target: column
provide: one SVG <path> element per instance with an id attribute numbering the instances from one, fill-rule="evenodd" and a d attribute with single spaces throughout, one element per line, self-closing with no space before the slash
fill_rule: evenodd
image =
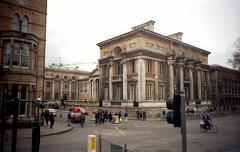
<path id="1" fill-rule="evenodd" d="M 123 100 L 127 100 L 127 64 L 125 60 L 123 62 Z"/>
<path id="2" fill-rule="evenodd" d="M 141 66 L 142 64 L 142 69 L 141 73 L 142 77 L 142 94 L 141 92 L 142 96 L 142 100 L 145 101 L 146 99 L 146 87 L 145 74 L 145 63 L 144 59 L 142 59 L 142 63 Z"/>
<path id="3" fill-rule="evenodd" d="M 71 85 L 72 83 L 69 79 L 69 101 L 73 100 L 71 98 Z"/>
<path id="4" fill-rule="evenodd" d="M 171 58 L 173 57 L 169 57 L 168 59 L 169 71 L 169 97 L 172 97 L 173 99 L 174 93 L 174 76 L 173 65 L 175 61 Z"/>
<path id="5" fill-rule="evenodd" d="M 159 73 L 158 68 L 159 64 L 158 66 L 158 61 L 155 61 L 155 95 L 154 99 L 157 100 L 159 100 L 159 94 L 158 81 L 159 76 L 158 76 L 160 72 Z"/>
<path id="6" fill-rule="evenodd" d="M 138 101 L 141 101 L 142 100 L 141 95 L 142 81 L 141 77 L 141 73 L 142 69 L 141 68 L 142 60 L 140 57 L 138 60 L 138 69 L 137 67 L 138 71 L 137 70 L 138 74 L 138 78 L 137 89 L 138 93 L 137 91 L 138 99 L 137 97 Z"/>
<path id="7" fill-rule="evenodd" d="M 78 90 L 79 86 L 79 82 L 77 81 L 76 81 L 76 100 L 79 100 L 79 88 Z"/>
<path id="8" fill-rule="evenodd" d="M 53 80 L 52 83 L 52 101 L 55 101 L 55 80 Z"/>
<path id="9" fill-rule="evenodd" d="M 183 72 L 184 62 L 182 58 L 179 63 L 178 63 L 180 75 L 180 92 L 184 92 L 184 81 L 183 83 L 184 79 L 183 76 Z"/>
<path id="10" fill-rule="evenodd" d="M 62 99 L 63 97 L 63 80 L 60 80 L 60 95 Z"/>
<path id="11" fill-rule="evenodd" d="M 198 100 L 202 100 L 201 86 L 201 75 L 200 70 L 197 70 L 197 82 L 198 96 Z"/>
<path id="12" fill-rule="evenodd" d="M 114 63 L 110 62 L 109 67 L 109 100 L 112 100 L 113 94 L 113 88 L 112 84 L 113 70 L 113 64 Z"/>
<path id="13" fill-rule="evenodd" d="M 194 99 L 194 94 L 193 81 L 193 75 L 192 68 L 194 66 L 189 67 L 189 73 L 190 87 L 190 101 L 193 101 Z"/>

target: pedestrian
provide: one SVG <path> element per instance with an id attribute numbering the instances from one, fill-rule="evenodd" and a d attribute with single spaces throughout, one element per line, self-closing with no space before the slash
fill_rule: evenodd
<path id="1" fill-rule="evenodd" d="M 71 120 L 71 112 L 69 110 L 68 114 L 67 118 L 68 116 L 68 122 L 72 121 Z"/>
<path id="2" fill-rule="evenodd" d="M 54 118 L 53 113 L 50 113 L 49 118 L 50 124 L 50 128 L 52 128 L 54 124 L 54 120 L 55 122 Z"/>
<path id="3" fill-rule="evenodd" d="M 120 122 L 121 120 L 121 112 L 120 110 L 118 114 L 119 120 Z"/>
<path id="4" fill-rule="evenodd" d="M 108 115 L 109 122 L 112 122 L 112 114 L 111 111 Z"/>
<path id="5" fill-rule="evenodd" d="M 46 124 L 46 127 L 48 127 L 49 115 L 49 111 L 47 110 L 45 110 L 43 114 L 44 119 Z"/>
<path id="6" fill-rule="evenodd" d="M 138 111 L 136 111 L 137 117 L 137 119 L 140 119 L 140 112 Z"/>
<path id="7" fill-rule="evenodd" d="M 146 119 L 146 112 L 147 111 L 143 110 L 142 115 L 144 122 Z"/>
<path id="8" fill-rule="evenodd" d="M 108 112 L 109 111 L 105 110 L 104 115 L 104 120 L 107 121 L 108 117 Z"/>
<path id="9" fill-rule="evenodd" d="M 162 111 L 163 117 L 164 118 L 165 118 L 165 114 L 166 114 L 165 110 Z"/>
<path id="10" fill-rule="evenodd" d="M 128 116 L 128 112 L 126 110 L 124 114 L 125 119 L 125 123 L 127 123 Z"/>

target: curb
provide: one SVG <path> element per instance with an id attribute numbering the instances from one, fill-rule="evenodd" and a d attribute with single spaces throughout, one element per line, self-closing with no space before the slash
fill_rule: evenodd
<path id="1" fill-rule="evenodd" d="M 69 132 L 75 127 L 72 126 L 70 127 L 69 128 L 69 129 L 57 132 L 49 133 L 39 135 L 41 136 L 41 137 L 53 135 L 60 134 L 64 133 Z"/>

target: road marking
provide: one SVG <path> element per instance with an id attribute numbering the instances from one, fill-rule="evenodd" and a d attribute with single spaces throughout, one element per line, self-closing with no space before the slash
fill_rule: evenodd
<path id="1" fill-rule="evenodd" d="M 114 128 L 119 131 L 124 137 L 125 135 L 126 134 L 117 127 Z"/>

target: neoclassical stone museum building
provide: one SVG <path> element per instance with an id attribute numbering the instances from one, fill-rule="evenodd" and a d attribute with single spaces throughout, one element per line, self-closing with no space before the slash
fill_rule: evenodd
<path id="1" fill-rule="evenodd" d="M 235 70 L 217 65 L 209 65 L 208 62 L 209 51 L 196 47 L 186 43 L 182 42 L 182 33 L 180 32 L 166 36 L 154 32 L 154 21 L 150 21 L 143 24 L 133 27 L 131 31 L 96 44 L 100 49 L 100 57 L 98 67 L 84 78 L 72 80 L 72 76 L 66 77 L 65 81 L 77 82 L 76 89 L 80 92 L 75 95 L 74 101 L 81 103 L 88 102 L 94 102 L 97 104 L 100 99 L 105 107 L 132 107 L 135 100 L 138 104 L 135 106 L 148 108 L 155 107 L 166 108 L 166 97 L 173 97 L 174 94 L 178 94 L 182 91 L 185 91 L 186 100 L 186 104 L 188 108 L 204 107 L 209 108 L 231 108 L 234 106 L 239 107 L 240 103 L 240 72 Z M 51 86 L 46 84 L 50 77 L 46 77 L 44 86 Z M 65 100 L 73 101 L 73 98 L 68 96 Z M 45 93 L 45 99 L 52 95 Z M 52 69 L 47 68 L 45 75 Z M 53 72 L 52 79 L 57 79 Z M 88 94 L 83 98 L 81 94 Z M 85 91 L 79 91 L 84 90 L 83 83 L 85 84 Z M 70 72 L 65 72 L 66 76 L 68 74 Z M 59 94 L 59 98 L 64 96 Z M 68 91 L 71 91 L 68 86 Z M 53 100 L 57 99 L 52 97 Z"/>

